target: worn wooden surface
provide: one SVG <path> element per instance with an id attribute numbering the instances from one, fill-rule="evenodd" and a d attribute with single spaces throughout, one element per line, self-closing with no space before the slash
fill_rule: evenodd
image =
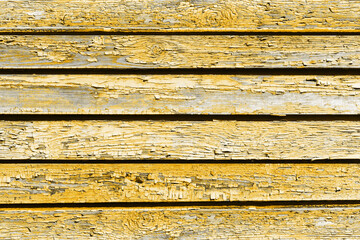
<path id="1" fill-rule="evenodd" d="M 80 1 L 70 0 L 59 0 L 53 1 L 35 0 L 29 1 L 18 0 L 14 1 L 0 1 L 0 31 L 5 32 L 25 31 L 32 32 L 73 31 L 80 32 L 98 31 L 117 32 L 137 32 L 141 31 L 160 32 L 176 31 L 181 32 L 197 31 L 201 32 L 208 31 L 212 32 L 231 31 L 257 32 L 270 30 L 275 31 L 343 31 L 358 32 L 360 28 L 359 19 L 360 5 L 359 1 L 325 1 L 313 0 L 303 1 L 275 0 L 269 1 L 255 0 L 251 1 L 221 0 L 180 1 L 164 0 L 123 0 L 119 1 L 111 0 L 84 0 Z"/>
<path id="2" fill-rule="evenodd" d="M 226 201 L 273 201 L 284 200 L 289 201 L 312 200 L 354 200 L 360 198 L 360 164 L 354 164 L 81 164 L 2 164 L 0 172 L 0 204 L 17 203 L 88 203 L 121 202 L 171 202 Z"/>
<path id="3" fill-rule="evenodd" d="M 360 114 L 360 77 L 355 75 L 331 76 L 307 75 L 293 76 L 285 75 L 281 76 L 255 75 L 0 75 L 0 113 L 10 114 L 15 113 L 85 114 L 277 114 Z"/>
<path id="4" fill-rule="evenodd" d="M 123 35 L 38 35 L 1 35 L 0 40 L 0 68 L 20 69 L 29 68 L 145 68 L 272 68 L 339 68 L 337 67 L 356 68 L 360 65 L 360 39 L 357 35 L 351 36 L 282 36 L 215 35 L 211 36 L 203 35 Z"/>
<path id="5" fill-rule="evenodd" d="M 360 239 L 359 205 L 344 205 L 360 198 L 360 164 L 346 163 L 346 159 L 359 159 L 360 123 L 354 115 L 351 121 L 309 119 L 309 121 L 264 121 L 260 114 L 359 114 L 360 103 L 359 98 L 360 80 L 358 75 L 339 75 L 336 69 L 353 68 L 352 74 L 360 67 L 360 1 L 283 0 L 263 1 L 211 0 L 181 1 L 159 0 L 64 0 L 0 1 L 0 114 L 64 114 L 58 118 L 33 117 L 27 121 L 16 119 L 16 115 L 3 117 L 0 125 L 0 239 Z M 194 121 L 191 114 L 246 114 L 259 115 L 255 121 Z M 163 116 L 164 120 L 133 120 L 146 118 L 114 116 L 110 114 L 186 114 L 179 119 Z M 231 75 L 238 68 L 248 68 L 259 74 L 265 69 L 287 69 L 272 71 L 275 75 Z M 312 68 L 311 74 L 326 74 L 329 68 L 334 75 L 298 75 L 291 68 Z M 267 204 L 282 201 L 288 206 L 235 206 L 240 203 L 250 205 L 251 201 Z M 127 75 L 134 69 L 164 69 L 160 71 L 142 71 L 147 74 Z M 67 114 L 74 114 L 77 121 L 58 121 Z M 76 115 L 101 114 L 101 120 L 89 120 L 93 115 L 84 117 Z M 309 160 L 327 159 L 327 163 L 304 163 Z M 189 75 L 192 69 L 199 69 L 205 75 Z M 276 163 L 271 160 L 292 160 L 299 163 Z M 313 205 L 326 200 L 334 205 Z M 13 160 L 26 160 L 30 163 L 17 163 Z M 49 74 L 21 75 L 29 72 Z M 214 164 L 201 160 L 219 160 Z M 85 70 L 93 68 L 100 74 Z M 251 164 L 241 160 L 255 160 Z M 177 160 L 190 160 L 182 164 Z M 209 68 L 220 69 L 210 72 Z M 99 160 L 91 162 L 80 160 Z"/>
<path id="6" fill-rule="evenodd" d="M 0 209 L 0 237 L 6 239 L 123 239 L 228 239 L 340 239 L 360 239 L 360 223 L 359 206 L 325 206 L 286 206 L 270 207 L 212 208 L 187 207 L 169 208 L 69 208 L 60 209 L 56 208 L 34 209 Z"/>
<path id="7" fill-rule="evenodd" d="M 359 157 L 360 132 L 360 125 L 358 121 L 279 121 L 272 122 L 264 121 L 134 121 L 87 121 L 0 121 L 0 159 L 85 159 L 121 160 L 162 159 L 169 159 L 173 160 L 182 159 L 208 159 L 267 159 L 271 160 L 284 159 L 355 159 Z"/>

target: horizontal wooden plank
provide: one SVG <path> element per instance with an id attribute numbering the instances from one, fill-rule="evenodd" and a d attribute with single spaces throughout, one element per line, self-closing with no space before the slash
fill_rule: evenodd
<path id="1" fill-rule="evenodd" d="M 129 32 L 150 31 L 162 32 L 177 31 L 185 32 L 194 31 L 249 31 L 253 32 L 270 30 L 279 31 L 346 31 L 357 32 L 360 28 L 359 19 L 360 5 L 359 1 L 325 1 L 311 0 L 306 2 L 298 0 L 291 1 L 287 0 L 281 0 L 263 1 L 259 0 L 247 1 L 225 0 L 176 1 L 166 0 L 147 0 L 135 1 L 123 0 L 119 1 L 111 0 L 84 0 L 80 1 L 72 0 L 61 0 L 51 1 L 35 0 L 29 1 L 18 0 L 14 1 L 0 1 L 0 30 L 4 32 L 15 31 L 43 32 L 60 31 L 74 31 L 78 32 L 87 31 Z"/>
<path id="2" fill-rule="evenodd" d="M 360 198 L 360 164 L 2 164 L 0 172 L 0 204 L 15 203 L 74 203 L 119 202 L 155 202 L 230 201 L 273 201 L 284 200 L 288 201 L 311 200 L 352 200 Z"/>
<path id="3" fill-rule="evenodd" d="M 240 159 L 353 159 L 360 158 L 358 147 L 360 143 L 360 122 L 356 121 L 255 121 L 251 122 L 243 121 L 107 121 L 103 120 L 99 121 L 85 120 L 87 121 L 0 121 L 0 159 L 92 159 L 115 160 L 168 159 L 172 160 L 183 159 L 189 160 L 196 159 Z"/>
<path id="4" fill-rule="evenodd" d="M 48 36 L 26 35 L 1 35 L 0 40 L 0 51 L 2 55 L 0 62 L 0 68 L 18 69 L 23 68 L 115 68 L 123 69 L 128 68 L 264 68 L 317 68 L 328 67 L 357 68 L 360 64 L 360 38 L 356 36 L 294 36 L 280 35 L 276 36 L 206 35 L 124 35 L 52 35 Z"/>
<path id="5" fill-rule="evenodd" d="M 87 239 L 91 238 L 102 239 L 228 239 L 342 239 L 360 239 L 360 223 L 359 206 L 349 206 L 293 207 L 269 207 L 217 208 L 134 208 L 127 209 L 117 208 L 84 208 L 78 209 L 70 208 L 60 209 L 56 208 L 36 209 L 0 209 L 0 237 L 7 239 Z"/>
<path id="6" fill-rule="evenodd" d="M 0 113 L 39 113 L 62 114 L 277 114 L 360 114 L 360 76 L 318 76 L 314 75 L 292 76 L 226 75 L 0 75 Z"/>

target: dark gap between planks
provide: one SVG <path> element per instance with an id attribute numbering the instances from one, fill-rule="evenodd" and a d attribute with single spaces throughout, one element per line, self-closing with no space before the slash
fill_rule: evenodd
<path id="1" fill-rule="evenodd" d="M 236 115 L 216 114 L 212 115 L 190 114 L 143 114 L 139 115 L 133 114 L 51 114 L 35 113 L 33 114 L 0 114 L 0 120 L 7 121 L 66 121 L 79 120 L 83 121 L 88 120 L 113 121 L 360 121 L 360 114 L 300 114 L 278 115 Z"/>
<path id="2" fill-rule="evenodd" d="M 182 159 L 176 160 L 151 160 L 147 159 L 141 160 L 128 159 L 126 160 L 113 160 L 115 159 L 108 160 L 104 159 L 90 160 L 68 159 L 50 160 L 52 159 L 0 159 L 0 164 L 78 164 L 133 164 L 212 164 L 216 165 L 227 164 L 360 164 L 360 159 L 286 159 L 282 160 L 278 159 L 249 159 L 243 160 L 239 159 L 225 160 L 217 160 L 211 159 L 199 160 L 201 159 L 187 160 Z"/>
<path id="3" fill-rule="evenodd" d="M 124 208 L 147 207 L 231 207 L 254 206 L 296 206 L 300 207 L 304 206 L 345 205 L 360 205 L 360 200 L 312 200 L 310 201 L 225 201 L 193 202 L 118 202 L 110 203 L 106 202 L 96 203 L 53 203 L 31 204 L 0 204 L 0 208 L 24 208 L 22 209 L 31 208 L 79 208 L 102 207 L 120 207 Z"/>
<path id="4" fill-rule="evenodd" d="M 129 75 L 257 75 L 261 76 L 266 75 L 325 75 L 329 76 L 336 75 L 360 75 L 360 68 L 338 68 L 333 68 L 172 68 L 150 69 L 146 69 L 130 68 L 126 69 L 86 68 L 64 68 L 60 69 L 46 68 L 17 69 L 7 68 L 0 68 L 0 74 L 44 74 L 48 75 L 71 74 L 80 74 L 84 75 L 99 74 L 103 75 L 106 74 Z"/>
<path id="5" fill-rule="evenodd" d="M 329 35 L 353 35 L 355 36 L 360 35 L 360 29 L 355 29 L 355 31 L 311 31 L 305 31 L 301 30 L 297 31 L 275 31 L 267 30 L 269 31 L 259 30 L 261 31 L 253 30 L 238 30 L 216 31 L 207 30 L 201 31 L 195 31 L 184 29 L 183 31 L 180 29 L 170 30 L 172 29 L 159 29 L 159 31 L 145 31 L 117 29 L 115 28 L 110 30 L 102 31 L 97 29 L 91 30 L 64 28 L 58 29 L 40 29 L 32 28 L 27 30 L 14 28 L 8 31 L 1 30 L 0 35 L 186 35 L 202 35 L 206 36 L 215 35 L 231 35 L 250 36 L 254 35 L 256 36 L 267 35 L 294 36 Z"/>

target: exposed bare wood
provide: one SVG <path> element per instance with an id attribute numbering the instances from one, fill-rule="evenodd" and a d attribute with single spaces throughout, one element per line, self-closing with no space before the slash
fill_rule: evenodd
<path id="1" fill-rule="evenodd" d="M 0 209 L 0 237 L 7 239 L 106 239 L 144 239 L 144 235 L 148 239 L 312 239 L 360 239 L 360 223 L 359 206 L 349 206 L 293 207 L 263 207 L 223 208 L 201 208 L 197 207 L 183 208 L 94 208 L 82 208 L 78 209 L 70 208 L 60 209 L 56 208 L 36 209 Z"/>
<path id="2" fill-rule="evenodd" d="M 277 122 L 257 121 L 250 122 L 242 121 L 94 121 L 88 120 L 86 121 L 0 121 L 0 159 L 100 159 L 107 160 L 116 159 L 120 160 L 133 159 L 168 159 L 172 160 L 183 159 L 273 159 L 355 159 L 360 157 L 358 147 L 360 143 L 360 121 L 295 121 L 289 122 L 281 121 Z"/>
<path id="3" fill-rule="evenodd" d="M 310 0 L 306 1 L 296 0 L 292 1 L 286 0 L 275 0 L 269 1 L 255 0 L 251 1 L 223 0 L 178 1 L 162 0 L 123 0 L 119 1 L 111 0 L 59 0 L 53 1 L 35 0 L 29 1 L 18 0 L 14 1 L 0 1 L 0 31 L 5 32 L 27 31 L 32 32 L 55 32 L 60 31 L 64 32 L 71 31 L 81 32 L 86 31 L 127 32 L 152 31 L 161 32 L 178 31 L 183 32 L 198 31 L 202 32 L 209 31 L 234 31 L 255 32 L 271 30 L 276 31 L 343 31 L 358 32 L 360 28 L 359 19 L 360 5 L 359 1 L 326 1 Z"/>
<path id="4" fill-rule="evenodd" d="M 360 198 L 360 164 L 80 164 L 2 164 L 0 172 L 0 203 L 80 203 L 113 202 L 176 202 L 209 201 L 273 201 L 284 200 L 288 201 L 311 200 L 354 200 Z"/>
<path id="5" fill-rule="evenodd" d="M 0 39 L 0 49 L 2 56 L 0 60 L 0 68 L 18 69 L 23 68 L 145 68 L 275 68 L 308 68 L 336 67 L 357 68 L 360 64 L 360 38 L 356 36 L 245 36 L 217 35 L 213 36 L 191 35 L 175 36 L 145 35 L 104 35 L 64 35 L 36 36 L 2 35 Z"/>
<path id="6" fill-rule="evenodd" d="M 0 121 L 0 161 L 0 193 L 0 239 L 277 239 L 360 239 L 359 205 L 335 205 L 336 201 L 360 200 L 360 164 L 326 163 L 308 163 L 301 160 L 334 159 L 360 159 L 360 121 L 189 121 L 181 120 L 146 120 Z M 46 113 L 55 114 L 264 114 L 360 114 L 360 77 L 346 75 L 331 76 L 289 75 L 287 70 L 280 75 L 210 75 L 209 69 L 238 69 L 353 68 L 352 72 L 360 67 L 360 1 L 279 0 L 269 1 L 206 0 L 186 1 L 154 0 L 62 0 L 0 1 L 0 69 L 14 74 L 0 75 L 0 114 Z M 334 205 L 302 206 L 235 207 L 235 201 L 284 201 L 288 204 L 313 200 L 320 201 L 331 200 Z M 107 74 L 106 69 L 165 69 L 162 75 L 128 75 L 129 71 Z M 39 69 L 56 69 L 47 75 L 17 75 L 19 69 Z M 171 69 L 199 69 L 207 75 L 174 74 Z M 53 163 L 9 164 L 17 160 L 32 160 L 49 160 Z M 101 160 L 93 163 L 67 164 L 58 160 Z M 175 207 L 185 202 L 190 206 L 200 202 L 214 207 Z M 272 163 L 272 160 L 298 160 L 298 164 Z M 100 75 L 87 74 L 86 69 L 102 69 Z M 105 206 L 125 206 L 125 202 L 140 208 L 100 207 Z M 65 75 L 67 69 L 76 69 L 80 75 Z M 35 204 L 16 209 L 12 204 Z M 219 160 L 217 164 L 205 162 L 201 160 Z M 227 207 L 215 207 L 219 203 L 229 203 Z M 139 160 L 160 160 L 156 164 Z M 149 207 L 151 203 L 156 203 L 165 207 Z M 178 160 L 190 160 L 181 165 Z M 231 163 L 220 160 L 239 160 Z M 266 164 L 255 160 L 268 160 Z M 135 160 L 127 164 L 123 160 Z M 253 164 L 242 160 L 254 160 Z"/>
<path id="7" fill-rule="evenodd" d="M 0 113 L 40 113 L 63 114 L 299 114 L 360 114 L 360 76 L 267 76 L 245 75 L 0 75 Z"/>

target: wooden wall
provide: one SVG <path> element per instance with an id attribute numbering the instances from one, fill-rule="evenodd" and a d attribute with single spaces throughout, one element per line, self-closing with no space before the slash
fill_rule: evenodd
<path id="1" fill-rule="evenodd" d="M 293 0 L 253 1 L 221 0 L 172 1 L 168 0 L 32 0 L 0 1 L 0 239 L 360 239 L 360 233 L 360 24 L 360 1 Z"/>

